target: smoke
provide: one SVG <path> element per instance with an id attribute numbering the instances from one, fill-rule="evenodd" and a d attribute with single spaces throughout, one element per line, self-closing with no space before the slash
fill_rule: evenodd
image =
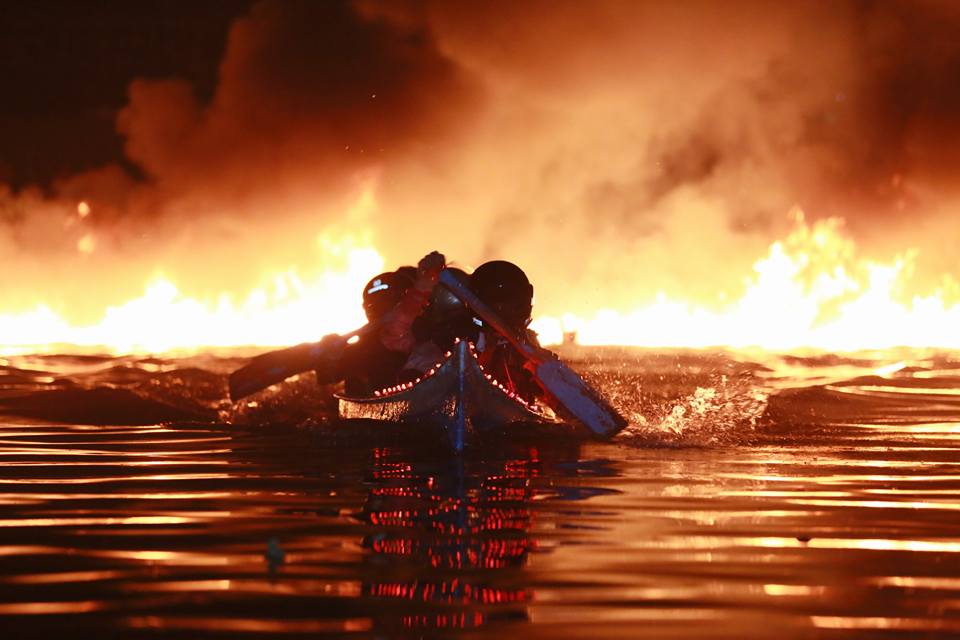
<path id="1" fill-rule="evenodd" d="M 36 256 L 73 274 L 73 287 L 86 280 L 100 281 L 104 271 L 123 263 L 125 272 L 136 272 L 142 287 L 151 265 L 200 292 L 241 291 L 266 270 L 317 264 L 317 234 L 337 224 L 352 204 L 393 161 L 422 153 L 439 139 L 454 143 L 462 120 L 479 107 L 483 96 L 472 78 L 436 49 L 431 32 L 423 25 L 398 26 L 358 14 L 347 3 L 259 1 L 230 26 L 214 89 L 206 100 L 188 78 L 132 78 L 126 104 L 116 115 L 116 129 L 124 141 L 122 162 L 136 169 L 127 172 L 120 163 L 54 180 L 48 189 L 30 188 L 0 194 L 7 278 L 2 282 L 7 304 L 39 289 L 30 280 L 67 289 L 46 267 L 43 274 L 33 269 Z M 81 200 L 93 211 L 81 220 L 75 210 Z M 127 287 L 109 289 L 119 297 L 134 293 Z M 95 245 L 82 243 L 87 235 L 97 239 Z"/>
<path id="2" fill-rule="evenodd" d="M 800 205 L 812 219 L 839 215 L 859 241 L 888 258 L 895 251 L 917 245 L 929 273 L 957 272 L 955 253 L 949 248 L 960 236 L 948 208 L 958 199 L 955 166 L 960 43 L 953 38 L 960 16 L 954 4 L 879 2 L 773 4 L 750 1 L 734 3 L 536 3 L 432 3 L 426 11 L 443 50 L 483 78 L 493 96 L 484 135 L 464 150 L 462 167 L 448 167 L 430 193 L 456 187 L 440 208 L 457 207 L 488 233 L 475 259 L 516 256 L 530 266 L 546 300 L 561 300 L 555 308 L 597 307 L 602 299 L 629 300 L 661 290 L 707 302 L 734 289 L 769 241 L 784 234 L 789 209 Z"/>
<path id="3" fill-rule="evenodd" d="M 215 77 L 208 87 L 194 74 L 129 78 L 124 106 L 113 115 L 124 153 L 115 162 L 54 180 L 47 187 L 0 191 L 0 242 L 8 272 L 20 275 L 1 284 L 14 300 L 55 288 L 73 305 L 83 280 L 112 277 L 118 296 L 142 285 L 144 274 L 158 267 L 200 291 L 241 290 L 268 267 L 315 262 L 317 232 L 361 226 L 392 263 L 409 263 L 435 247 L 467 265 L 494 258 L 512 259 L 527 269 L 537 289 L 539 310 L 591 309 L 647 300 L 659 290 L 709 303 L 735 292 L 751 264 L 788 225 L 787 212 L 798 204 L 812 217 L 843 216 L 857 239 L 882 253 L 919 245 L 930 272 L 958 271 L 952 247 L 960 237 L 950 209 L 957 200 L 960 108 L 960 10 L 951 2 L 591 2 L 282 2 L 263 0 L 230 21 Z M 363 191 L 372 189 L 377 208 L 358 217 L 347 213 Z M 75 210 L 80 200 L 90 203 L 92 214 L 81 219 Z M 96 240 L 94 251 L 78 251 L 87 234 Z"/>
<path id="4" fill-rule="evenodd" d="M 126 153 L 157 185 L 172 193 L 200 192 L 226 206 L 264 198 L 294 198 L 304 192 L 336 191 L 346 178 L 410 153 L 439 136 L 455 133 L 450 125 L 470 109 L 475 99 L 470 82 L 455 63 L 436 52 L 430 32 L 422 27 L 401 28 L 361 17 L 346 4 L 305 2 L 259 2 L 231 28 L 215 94 L 209 105 L 198 105 L 188 84 L 178 80 L 156 82 L 136 81 L 131 85 L 129 105 L 119 114 L 118 128 L 127 140 Z"/>

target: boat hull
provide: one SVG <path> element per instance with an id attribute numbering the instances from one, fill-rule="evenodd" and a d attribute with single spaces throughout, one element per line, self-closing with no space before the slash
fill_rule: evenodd
<path id="1" fill-rule="evenodd" d="M 339 396 L 339 415 L 342 420 L 361 420 L 415 427 L 426 427 L 442 430 L 454 451 L 462 451 L 468 443 L 486 440 L 515 432 L 529 432 L 531 428 L 562 424 L 553 414 L 533 403 L 523 400 L 491 379 L 481 368 L 472 345 L 466 341 L 459 341 L 445 359 L 416 381 L 382 390 L 372 397 L 362 398 Z"/>

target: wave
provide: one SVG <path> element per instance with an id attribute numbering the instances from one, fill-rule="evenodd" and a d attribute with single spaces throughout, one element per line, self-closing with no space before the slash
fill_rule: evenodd
<path id="1" fill-rule="evenodd" d="M 629 418 L 630 426 L 614 440 L 617 444 L 640 447 L 703 447 L 747 444 L 762 439 L 839 423 L 951 419 L 960 412 L 960 361 L 956 354 L 907 353 L 805 356 L 766 354 L 735 355 L 719 352 L 580 348 L 564 357 Z M 0 414 L 20 420 L 100 425 L 139 425 L 182 422 L 215 422 L 254 426 L 287 425 L 329 428 L 337 411 L 331 388 L 317 385 L 312 372 L 291 379 L 235 404 L 227 399 L 226 376 L 243 362 L 241 358 L 201 354 L 187 358 L 148 358 L 89 355 L 39 355 L 0 359 Z"/>

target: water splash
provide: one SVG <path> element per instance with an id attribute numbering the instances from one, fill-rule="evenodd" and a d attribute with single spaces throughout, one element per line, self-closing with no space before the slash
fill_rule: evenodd
<path id="1" fill-rule="evenodd" d="M 714 446 L 728 444 L 743 444 L 751 438 L 766 408 L 770 391 L 755 378 L 748 376 L 731 377 L 719 374 L 712 385 L 696 387 L 694 391 L 677 399 L 661 402 L 630 412 L 631 425 L 618 436 L 617 441 L 640 446 Z"/>

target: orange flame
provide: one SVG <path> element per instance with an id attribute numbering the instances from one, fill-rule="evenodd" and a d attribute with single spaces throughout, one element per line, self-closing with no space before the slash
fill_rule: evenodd
<path id="1" fill-rule="evenodd" d="M 741 298 L 721 310 L 712 310 L 660 294 L 653 303 L 625 312 L 608 309 L 597 310 L 590 318 L 570 313 L 560 318 L 541 318 L 534 324 L 547 343 L 559 343 L 565 334 L 575 334 L 577 343 L 588 345 L 621 345 L 667 347 L 759 347 L 772 350 L 792 350 L 806 347 L 835 351 L 893 348 L 898 346 L 960 348 L 960 303 L 948 303 L 958 284 L 946 275 L 941 288 L 927 296 L 916 296 L 902 301 L 918 253 L 912 249 L 901 254 L 889 265 L 858 258 L 854 242 L 842 234 L 843 220 L 833 218 L 807 225 L 802 212 L 794 211 L 795 229 L 785 240 L 772 243 L 766 256 L 756 261 Z"/>
<path id="2" fill-rule="evenodd" d="M 948 302 L 960 288 L 949 276 L 931 295 L 904 297 L 918 252 L 907 250 L 887 265 L 858 257 L 854 242 L 844 235 L 842 221 L 835 218 L 810 224 L 796 211 L 794 231 L 782 241 L 773 242 L 766 256 L 756 261 L 741 296 L 721 309 L 711 309 L 661 293 L 651 303 L 618 309 L 574 310 L 560 317 L 538 317 L 533 324 L 545 344 L 556 344 L 572 333 L 582 345 L 627 345 L 657 347 L 760 347 L 773 350 L 790 350 L 805 347 L 842 351 L 901 346 L 960 348 L 960 302 Z M 79 327 L 44 304 L 26 313 L 0 314 L 0 354 L 48 351 L 70 345 L 82 348 L 100 348 L 117 353 L 151 353 L 210 347 L 245 346 L 278 346 L 317 339 L 328 332 L 345 332 L 364 323 L 359 294 L 366 280 L 384 269 L 384 259 L 368 240 L 319 238 L 325 253 L 341 255 L 340 267 L 305 276 L 293 268 L 280 272 L 239 300 L 226 293 L 207 301 L 182 295 L 176 284 L 159 274 L 151 279 L 141 297 L 106 309 L 99 323 Z"/>
<path id="3" fill-rule="evenodd" d="M 108 307 L 97 325 L 76 326 L 44 304 L 23 314 L 0 314 L 0 355 L 57 350 L 66 345 L 107 350 L 114 353 L 156 353 L 210 347 L 246 346 L 276 346 L 314 340 L 327 333 L 348 331 L 364 323 L 359 293 L 371 275 L 383 271 L 383 258 L 372 248 L 339 245 L 338 249 L 343 255 L 343 268 L 322 272 L 309 279 L 302 277 L 295 268 L 276 274 L 268 285 L 251 290 L 239 303 L 226 292 L 213 300 L 198 300 L 181 294 L 176 284 L 161 275 L 156 276 L 148 283 L 142 296 L 117 306 Z M 339 301 L 349 301 L 357 304 L 344 304 Z"/>

